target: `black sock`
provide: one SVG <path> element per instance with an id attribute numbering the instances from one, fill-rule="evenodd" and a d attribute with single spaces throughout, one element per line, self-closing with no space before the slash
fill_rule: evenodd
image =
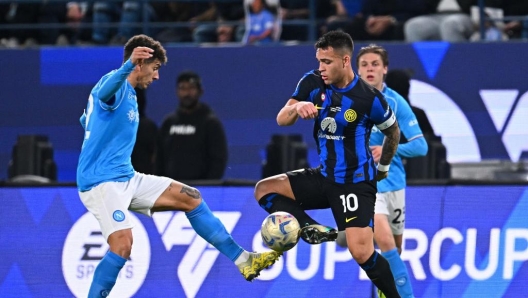
<path id="1" fill-rule="evenodd" d="M 304 211 L 296 201 L 284 196 L 275 193 L 271 193 L 264 196 L 259 200 L 259 205 L 265 210 L 269 213 L 273 213 L 278 211 L 282 211 L 287 212 L 293 215 L 298 221 L 301 227 L 314 224 L 319 224 Z"/>
<path id="2" fill-rule="evenodd" d="M 384 293 L 387 298 L 399 298 L 400 296 L 397 290 L 392 272 L 391 272 L 389 263 L 385 258 L 376 251 L 370 257 L 364 264 L 359 264 L 362 269 L 364 269 L 367 275 L 376 286 L 380 290 Z"/>

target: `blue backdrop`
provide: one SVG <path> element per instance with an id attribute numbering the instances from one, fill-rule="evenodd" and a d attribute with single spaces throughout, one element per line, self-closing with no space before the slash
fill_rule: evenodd
<path id="1" fill-rule="evenodd" d="M 407 215 L 403 257 L 409 269 L 416 297 L 474 298 L 525 297 L 528 277 L 528 223 L 525 218 L 528 207 L 528 186 L 412 186 L 407 188 Z M 138 214 L 134 230 L 134 245 L 132 254 L 121 274 L 111 297 L 247 297 L 249 292 L 251 297 L 371 297 L 372 287 L 346 249 L 331 243 L 310 246 L 302 241 L 253 283 L 246 282 L 232 263 L 195 234 L 184 214 L 180 212 L 156 213 L 153 219 Z M 0 298 L 46 297 L 85 297 L 95 267 L 107 248 L 94 217 L 86 212 L 74 187 L 43 187 L 39 188 L 0 188 L 0 256 Z M 252 198 L 252 187 L 201 187 L 202 194 L 215 214 L 222 220 L 235 239 L 248 250 L 264 251 L 260 236 L 260 223 L 267 215 Z M 317 220 L 330 225 L 334 223 L 329 210 L 311 212 Z"/>
<path id="2" fill-rule="evenodd" d="M 523 151 L 528 151 L 528 98 L 525 68 L 519 58 L 524 56 L 528 47 L 528 43 L 453 44 L 432 42 L 411 44 L 386 44 L 390 57 L 390 68 L 413 68 L 414 74 L 411 90 L 411 102 L 425 109 L 437 134 L 441 135 L 448 151 L 448 161 L 453 162 L 492 159 L 519 160 Z M 174 90 L 176 74 L 185 69 L 193 69 L 202 75 L 205 92 L 203 100 L 211 105 L 225 125 L 229 146 L 229 160 L 225 178 L 239 178 L 258 179 L 261 172 L 262 153 L 272 134 L 301 133 L 310 147 L 310 162 L 317 163 L 311 136 L 311 122 L 301 121 L 292 127 L 282 128 L 276 125 L 275 116 L 293 92 L 297 82 L 306 71 L 318 66 L 312 46 L 279 47 L 168 48 L 169 64 L 161 69 L 161 80 L 152 85 L 147 93 L 148 100 L 147 115 L 159 123 L 169 111 L 175 109 L 177 102 Z M 122 59 L 122 48 L 44 48 L 37 50 L 3 50 L 0 59 L 2 66 L 0 73 L 5 87 L 0 96 L 0 179 L 5 179 L 12 148 L 19 134 L 44 134 L 49 136 L 55 150 L 59 181 L 74 181 L 76 165 L 83 134 L 78 119 L 85 107 L 89 92 L 95 82 L 108 71 L 119 67 Z"/>

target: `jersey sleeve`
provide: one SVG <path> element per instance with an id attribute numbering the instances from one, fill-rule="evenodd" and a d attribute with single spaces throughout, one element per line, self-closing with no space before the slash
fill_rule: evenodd
<path id="1" fill-rule="evenodd" d="M 407 157 L 407 158 L 426 155 L 428 150 L 428 146 L 426 142 L 417 120 L 410 106 L 401 96 L 398 100 L 398 107 L 396 113 L 400 130 L 407 140 L 407 142 L 399 145 L 396 153 L 402 157 Z"/>
<path id="2" fill-rule="evenodd" d="M 396 112 L 399 126 L 402 133 L 408 141 L 410 141 L 416 138 L 423 136 L 423 134 L 416 118 L 411 108 L 407 102 L 402 98 L 398 100 L 398 108 Z"/>
<path id="3" fill-rule="evenodd" d="M 118 70 L 111 73 L 100 81 L 99 87 L 97 91 L 96 98 L 97 98 L 104 103 L 108 103 L 113 104 L 111 102 L 113 98 L 120 98 L 116 94 L 121 88 L 126 81 L 129 74 L 134 70 L 135 66 L 129 58 Z"/>
<path id="4" fill-rule="evenodd" d="M 376 125 L 379 130 L 384 130 L 392 126 L 396 121 L 396 116 L 395 114 L 381 93 L 377 93 L 377 94 L 374 98 L 370 114 L 370 118 L 375 125 Z"/>
<path id="5" fill-rule="evenodd" d="M 309 72 L 302 77 L 298 83 L 294 92 L 291 97 L 292 98 L 299 101 L 311 101 L 311 97 L 314 90 L 320 89 L 317 83 L 317 77 L 313 72 Z"/>

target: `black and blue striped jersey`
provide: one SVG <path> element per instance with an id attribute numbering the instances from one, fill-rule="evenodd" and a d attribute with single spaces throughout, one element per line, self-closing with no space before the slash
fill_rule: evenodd
<path id="1" fill-rule="evenodd" d="M 382 130 L 390 126 L 396 121 L 393 112 L 381 92 L 359 78 L 357 74 L 349 85 L 342 89 L 331 85 L 326 85 L 322 79 L 318 70 L 312 70 L 304 75 L 299 82 L 291 98 L 300 101 L 307 101 L 312 102 L 319 112 L 314 122 L 313 135 L 316 142 L 320 161 L 321 173 L 327 178 L 339 184 L 374 180 L 376 175 L 376 167 L 369 148 L 369 140 L 372 128 L 375 125 Z"/>

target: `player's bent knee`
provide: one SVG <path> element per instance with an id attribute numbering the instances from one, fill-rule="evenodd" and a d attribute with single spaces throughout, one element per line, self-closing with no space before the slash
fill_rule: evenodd
<path id="1" fill-rule="evenodd" d="M 108 241 L 110 247 L 110 251 L 124 258 L 128 258 L 131 254 L 132 244 L 133 240 L 131 230 L 127 229 L 128 230 L 123 230 L 117 231 L 113 233 L 109 236 Z"/>
<path id="2" fill-rule="evenodd" d="M 279 175 L 278 175 L 266 178 L 257 182 L 254 192 L 254 196 L 257 201 L 261 199 L 264 195 L 271 193 L 275 193 L 280 192 L 281 185 L 289 180 L 286 174 L 281 174 Z"/>

